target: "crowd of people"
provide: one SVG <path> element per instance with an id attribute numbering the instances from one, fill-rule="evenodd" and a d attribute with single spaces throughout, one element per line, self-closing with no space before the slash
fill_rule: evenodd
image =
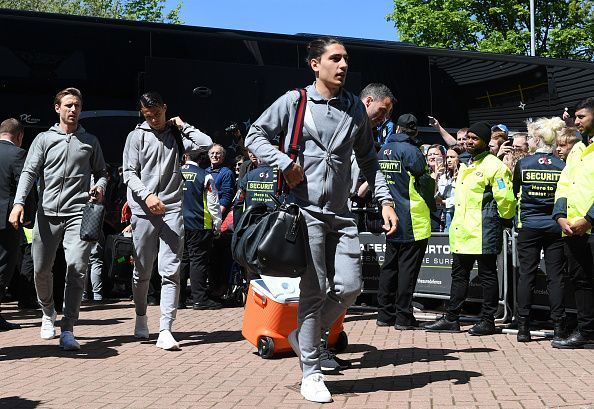
<path id="1" fill-rule="evenodd" d="M 502 251 L 503 229 L 515 227 L 519 252 L 518 311 L 518 342 L 531 341 L 530 320 L 533 289 L 542 250 L 544 254 L 555 348 L 579 348 L 594 343 L 594 304 L 592 219 L 594 215 L 594 149 L 587 139 L 594 136 L 594 97 L 578 104 L 575 115 L 526 121 L 527 132 L 511 132 L 505 124 L 474 123 L 452 135 L 432 116 L 429 121 L 444 143 L 424 145 L 416 116 L 405 112 L 392 122 L 396 101 L 388 86 L 372 82 L 357 96 L 343 88 L 348 70 L 348 54 L 341 41 L 325 37 L 309 43 L 307 61 L 316 81 L 305 88 L 307 101 L 299 146 L 289 146 L 283 137 L 295 126 L 299 92 L 291 90 L 279 98 L 247 129 L 235 122 L 225 129 L 225 138 L 216 141 L 180 118 L 167 114 L 167 105 L 157 92 L 147 92 L 138 99 L 143 121 L 127 136 L 121 168 L 115 173 L 108 172 L 98 139 L 78 124 L 83 100 L 80 90 L 68 87 L 57 94 L 53 103 L 60 122 L 35 138 L 27 152 L 22 149 L 23 127 L 16 119 L 6 119 L 0 126 L 0 303 L 16 268 L 21 237 L 28 237 L 29 253 L 24 254 L 22 271 L 34 272 L 35 296 L 42 311 L 40 338 L 55 339 L 57 311 L 63 311 L 59 343 L 66 351 L 81 349 L 73 333 L 83 298 L 101 301 L 101 254 L 104 242 L 92 243 L 80 239 L 82 210 L 87 202 L 117 202 L 122 205 L 134 246 L 132 288 L 136 319 L 133 334 L 138 339 L 150 338 L 146 306 L 150 303 L 149 288 L 156 275 L 160 291 L 151 293 L 161 305 L 158 347 L 168 351 L 180 348 L 171 330 L 178 308 L 218 309 L 236 286 L 248 280 L 230 254 L 230 236 L 244 209 L 259 201 L 272 205 L 281 174 L 290 190 L 288 200 L 301 206 L 308 233 L 307 269 L 301 278 L 297 328 L 288 337 L 302 369 L 301 394 L 309 401 L 331 402 L 322 372 L 348 368 L 351 363 L 334 355 L 326 342 L 330 327 L 355 301 L 362 289 L 358 232 L 370 224 L 356 220 L 351 211 L 356 207 L 376 214 L 376 230 L 386 233 L 386 254 L 379 278 L 377 326 L 405 331 L 423 328 L 413 315 L 412 296 L 431 232 L 448 232 L 453 259 L 450 298 L 444 316 L 424 326 L 427 331 L 460 332 L 459 315 L 467 295 L 470 273 L 476 261 L 483 294 L 481 318 L 468 332 L 474 336 L 496 334 L 495 317 L 498 301 L 497 255 Z M 63 301 L 56 305 L 52 271 L 59 246 L 64 251 L 65 281 Z M 566 280 L 572 280 L 577 310 L 577 329 L 569 331 L 564 303 Z M 19 326 L 0 317 L 0 330 L 14 329 Z M 290 149 L 298 153 L 295 162 L 286 154 Z"/>

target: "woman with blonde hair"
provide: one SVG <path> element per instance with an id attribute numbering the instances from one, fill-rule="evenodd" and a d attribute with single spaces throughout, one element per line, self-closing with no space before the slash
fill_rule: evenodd
<path id="1" fill-rule="evenodd" d="M 516 228 L 518 232 L 517 247 L 520 267 L 519 272 L 517 297 L 518 307 L 518 342 L 527 342 L 531 340 L 530 327 L 530 313 L 536 275 L 541 257 L 541 251 L 544 250 L 545 265 L 551 318 L 554 322 L 554 339 L 563 339 L 566 334 L 563 273 L 564 263 L 563 245 L 560 228 L 551 216 L 553 210 L 555 193 L 560 174 L 566 164 L 552 153 L 557 134 L 566 124 L 560 117 L 552 118 L 541 118 L 527 124 L 528 130 L 527 140 L 530 154 L 517 162 L 514 171 L 513 186 L 518 202 L 518 210 L 516 222 Z"/>
<path id="2" fill-rule="evenodd" d="M 527 140 L 528 142 L 529 153 L 533 153 L 538 149 L 544 149 L 553 151 L 553 146 L 556 140 L 557 134 L 559 132 L 566 126 L 564 121 L 559 117 L 546 118 L 542 117 L 535 121 L 531 121 L 527 122 L 528 136 Z"/>

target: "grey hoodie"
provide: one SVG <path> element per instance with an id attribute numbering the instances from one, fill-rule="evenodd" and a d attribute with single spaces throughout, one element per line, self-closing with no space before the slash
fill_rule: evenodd
<path id="1" fill-rule="evenodd" d="M 318 93 L 314 84 L 306 87 L 308 100 L 304 123 L 302 148 L 297 161 L 304 169 L 305 177 L 303 182 L 291 190 L 292 200 L 308 210 L 325 213 L 343 214 L 348 212 L 347 203 L 351 187 L 351 156 L 354 151 L 357 162 L 379 201 L 391 199 L 384 177 L 379 167 L 372 137 L 370 123 L 364 106 L 358 97 L 347 91 L 342 89 L 337 97 L 327 100 Z M 277 166 L 284 171 L 292 164 L 290 158 L 271 145 L 270 141 L 283 132 L 287 134 L 285 141 L 288 146 L 299 97 L 298 91 L 289 91 L 272 104 L 254 123 L 250 129 L 246 138 L 246 146 L 261 160 L 271 166 Z"/>
<path id="2" fill-rule="evenodd" d="M 153 192 L 164 204 L 166 213 L 181 211 L 183 193 L 182 192 L 182 176 L 180 170 L 179 150 L 174 136 L 169 127 L 164 131 L 159 133 L 151 128 L 146 121 L 137 126 L 127 137 L 123 155 L 123 172 L 124 182 L 127 186 L 127 200 L 133 215 L 152 215 L 144 200 Z M 207 151 L 212 144 L 211 138 L 186 122 L 181 131 L 185 152 L 200 151 Z"/>
<path id="3" fill-rule="evenodd" d="M 101 187 L 105 190 L 107 183 L 105 162 L 100 145 L 96 137 L 88 132 L 80 125 L 73 134 L 67 134 L 56 124 L 47 131 L 37 135 L 29 150 L 19 182 L 14 203 L 24 205 L 26 197 L 39 177 L 39 204 L 38 209 L 48 216 L 70 216 L 82 213 L 82 209 L 89 199 L 91 174 L 97 182 L 94 186 Z"/>

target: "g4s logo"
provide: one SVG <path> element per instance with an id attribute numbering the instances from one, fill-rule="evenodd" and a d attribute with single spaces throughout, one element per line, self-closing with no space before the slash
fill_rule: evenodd
<path id="1" fill-rule="evenodd" d="M 551 159 L 545 156 L 538 158 L 538 163 L 542 165 L 548 165 L 552 164 L 552 163 Z"/>

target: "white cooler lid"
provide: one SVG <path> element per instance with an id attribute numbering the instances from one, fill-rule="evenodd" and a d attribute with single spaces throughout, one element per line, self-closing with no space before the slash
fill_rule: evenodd
<path id="1" fill-rule="evenodd" d="M 252 280 L 252 284 L 258 289 L 260 290 L 268 297 L 279 303 L 285 303 L 298 302 L 299 298 L 299 288 L 300 278 L 276 277 L 261 275 L 261 279 L 256 280 Z"/>

